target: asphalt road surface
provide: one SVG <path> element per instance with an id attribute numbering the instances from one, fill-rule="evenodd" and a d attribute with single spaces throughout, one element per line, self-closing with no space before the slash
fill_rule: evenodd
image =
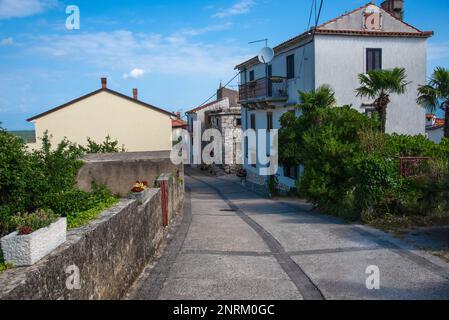
<path id="1" fill-rule="evenodd" d="M 412 248 L 403 242 L 384 233 L 361 225 L 347 224 L 338 219 L 310 212 L 309 206 L 266 199 L 244 188 L 232 179 L 208 177 L 197 171 L 188 171 L 186 200 L 182 222 L 158 262 L 146 271 L 129 296 L 130 299 L 154 300 L 202 299 L 213 300 L 266 299 L 270 300 L 333 299 L 449 299 L 449 264 L 438 258 Z"/>

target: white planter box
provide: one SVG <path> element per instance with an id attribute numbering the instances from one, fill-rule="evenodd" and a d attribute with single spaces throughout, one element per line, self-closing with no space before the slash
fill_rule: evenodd
<path id="1" fill-rule="evenodd" d="M 131 192 L 130 194 L 130 198 L 133 199 L 137 200 L 139 204 L 141 204 L 145 203 L 152 194 L 150 188 L 148 188 L 141 192 Z"/>
<path id="2" fill-rule="evenodd" d="M 48 227 L 40 229 L 28 235 L 18 236 L 17 231 L 6 236 L 1 239 L 1 245 L 5 261 L 12 264 L 16 267 L 25 266 L 30 266 L 34 264 L 66 241 L 67 227 L 67 222 L 66 218 L 60 218 Z"/>

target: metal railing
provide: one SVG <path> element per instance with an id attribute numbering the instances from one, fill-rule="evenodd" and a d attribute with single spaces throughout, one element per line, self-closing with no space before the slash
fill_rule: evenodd
<path id="1" fill-rule="evenodd" d="M 270 78 L 265 77 L 258 79 L 239 86 L 239 95 L 240 101 L 245 101 L 253 99 L 274 98 L 288 98 L 287 85 L 287 79 L 283 77 L 272 77 Z"/>
<path id="2" fill-rule="evenodd" d="M 400 162 L 400 172 L 402 177 L 411 177 L 423 174 L 425 170 L 427 162 L 431 159 L 428 157 L 401 157 L 399 158 Z"/>

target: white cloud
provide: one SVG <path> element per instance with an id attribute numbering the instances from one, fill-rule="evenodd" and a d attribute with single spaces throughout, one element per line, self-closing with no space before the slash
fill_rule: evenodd
<path id="1" fill-rule="evenodd" d="M 145 72 L 144 70 L 137 68 L 134 69 L 128 73 L 123 75 L 123 78 L 126 79 L 130 78 L 137 79 L 143 76 Z"/>
<path id="2" fill-rule="evenodd" d="M 30 16 L 41 13 L 48 9 L 57 5 L 57 0 L 0 0 L 0 19 L 18 18 L 23 17 Z"/>
<path id="3" fill-rule="evenodd" d="M 183 29 L 179 31 L 179 34 L 186 36 L 196 36 L 205 34 L 211 32 L 222 31 L 228 29 L 232 26 L 232 22 L 228 22 L 226 23 L 218 24 L 214 25 L 210 25 L 202 28 L 189 28 Z"/>
<path id="4" fill-rule="evenodd" d="M 186 36 L 180 31 L 168 36 L 157 34 L 134 33 L 129 31 L 117 30 L 108 32 L 39 36 L 34 36 L 30 39 L 33 43 L 28 49 L 30 54 L 56 58 L 70 63 L 89 64 L 101 69 L 126 73 L 138 66 L 142 70 L 150 71 L 154 74 L 185 76 L 196 75 L 220 76 L 232 74 L 234 66 L 248 58 L 248 48 L 237 47 L 231 42 L 206 43 L 193 41 Z"/>
<path id="5" fill-rule="evenodd" d="M 432 43 L 428 45 L 428 59 L 431 60 L 437 60 L 447 58 L 449 57 L 449 43 Z"/>
<path id="6" fill-rule="evenodd" d="M 255 4 L 255 0 L 241 0 L 229 8 L 218 10 L 220 11 L 213 15 L 213 17 L 218 18 L 223 18 L 232 16 L 245 14 L 249 12 Z"/>
<path id="7" fill-rule="evenodd" d="M 5 38 L 1 40 L 0 41 L 0 47 L 5 46 L 12 45 L 13 43 L 14 42 L 12 37 L 7 37 L 9 38 Z"/>

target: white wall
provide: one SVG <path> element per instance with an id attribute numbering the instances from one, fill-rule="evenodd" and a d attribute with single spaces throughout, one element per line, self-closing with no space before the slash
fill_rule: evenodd
<path id="1" fill-rule="evenodd" d="M 366 48 L 382 48 L 382 69 L 390 69 L 396 67 L 402 67 L 406 69 L 408 76 L 408 81 L 412 81 L 408 88 L 406 94 L 400 96 L 392 95 L 390 104 L 387 111 L 387 133 L 413 134 L 425 134 L 425 110 L 416 103 L 418 85 L 424 84 L 426 80 L 427 48 L 426 39 L 416 38 L 397 38 L 377 37 L 317 35 L 315 40 L 316 60 L 316 86 L 327 84 L 331 85 L 336 93 L 338 105 L 350 104 L 361 113 L 365 110 L 361 108 L 362 102 L 373 102 L 366 99 L 355 98 L 354 90 L 359 87 L 358 74 L 366 72 Z"/>
<path id="2" fill-rule="evenodd" d="M 444 129 L 442 126 L 441 128 L 435 129 L 427 130 L 427 135 L 429 139 L 430 140 L 438 144 L 439 144 L 444 136 Z"/>
<path id="3" fill-rule="evenodd" d="M 86 146 L 88 137 L 98 143 L 102 143 L 107 135 L 119 142 L 119 146 L 124 145 L 126 150 L 130 152 L 171 150 L 172 146 L 172 135 L 171 116 L 106 91 L 102 91 L 96 94 L 34 120 L 37 140 L 36 147 L 41 148 L 41 139 L 47 129 L 52 138 L 54 146 L 65 138 L 74 143 Z"/>
<path id="4" fill-rule="evenodd" d="M 288 80 L 288 93 L 289 97 L 288 104 L 296 104 L 298 101 L 298 90 L 309 91 L 314 89 L 314 59 L 314 47 L 313 43 L 310 43 L 305 46 L 288 51 L 283 52 L 277 55 L 270 64 L 272 67 L 272 73 L 274 77 L 287 77 L 287 71 L 286 62 L 287 56 L 294 54 L 295 56 L 295 77 Z M 247 79 L 249 82 L 249 75 L 250 71 L 255 70 L 255 80 L 265 77 L 265 64 L 260 63 L 251 67 L 246 71 L 247 75 Z M 244 83 L 244 76 L 242 72 L 241 77 L 241 83 Z"/>

